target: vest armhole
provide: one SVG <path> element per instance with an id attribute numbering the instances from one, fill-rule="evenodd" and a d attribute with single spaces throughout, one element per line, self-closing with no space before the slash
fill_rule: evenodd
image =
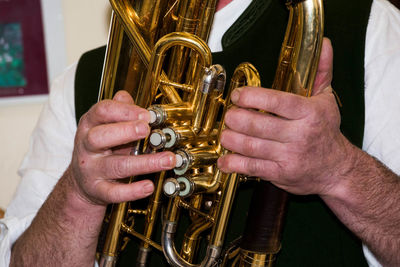
<path id="1" fill-rule="evenodd" d="M 100 80 L 102 72 L 104 58 L 105 52 L 105 46 L 89 51 L 83 54 L 79 60 L 75 76 L 75 106 L 76 122 L 78 123 L 81 116 L 89 110 L 91 106 L 97 102 L 98 93 L 100 85 Z"/>

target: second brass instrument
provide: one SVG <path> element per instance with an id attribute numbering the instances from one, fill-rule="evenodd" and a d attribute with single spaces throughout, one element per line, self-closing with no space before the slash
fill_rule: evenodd
<path id="1" fill-rule="evenodd" d="M 99 100 L 112 98 L 116 91 L 123 89 L 131 93 L 137 105 L 148 109 L 152 116 L 152 134 L 146 140 L 133 144 L 132 154 L 152 153 L 165 149 L 175 151 L 178 166 L 171 172 L 164 172 L 153 175 L 155 190 L 144 209 L 135 208 L 135 203 L 115 204 L 108 219 L 109 223 L 99 266 L 115 266 L 120 250 L 127 244 L 122 236 L 138 239 L 140 244 L 135 266 L 148 266 L 152 250 L 161 250 L 170 266 L 214 266 L 221 263 L 227 266 L 271 266 L 273 256 L 279 251 L 248 251 L 244 249 L 233 249 L 231 254 L 221 253 L 226 246 L 224 240 L 230 212 L 238 185 L 245 180 L 237 174 L 224 174 L 216 166 L 216 160 L 227 152 L 219 143 L 219 136 L 224 127 L 223 115 L 230 103 L 229 94 L 234 88 L 247 85 L 260 86 L 258 71 L 250 63 L 243 63 L 236 69 L 228 90 L 224 93 L 226 74 L 221 65 L 212 65 L 211 52 L 206 44 L 215 11 L 217 0 L 197 1 L 143 1 L 111 0 L 113 15 L 102 80 Z M 309 95 L 314 78 L 322 36 L 322 2 L 315 0 L 287 2 L 291 15 L 273 88 Z M 183 212 L 191 221 L 185 232 L 181 246 L 175 245 L 177 231 Z M 144 222 L 143 231 L 139 232 L 135 226 L 139 216 Z M 202 259 L 198 258 L 201 245 L 206 247 Z M 156 240 L 155 233 L 161 227 L 161 240 Z M 130 177 L 127 182 L 133 181 L 141 177 Z"/>

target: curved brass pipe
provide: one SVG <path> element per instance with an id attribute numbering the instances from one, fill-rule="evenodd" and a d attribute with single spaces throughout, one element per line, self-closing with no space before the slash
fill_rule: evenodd
<path id="1" fill-rule="evenodd" d="M 199 54 L 205 69 L 211 65 L 212 59 L 211 52 L 206 43 L 201 39 L 195 35 L 183 32 L 174 32 L 164 36 L 157 42 L 155 46 L 149 62 L 148 70 L 142 94 L 140 94 L 138 102 L 143 107 L 149 107 L 155 97 L 160 84 L 160 75 L 164 81 L 168 80 L 166 77 L 162 77 L 162 63 L 168 50 L 175 46 L 183 46 L 191 49 Z M 174 93 L 164 92 L 165 96 L 171 100 L 176 92 L 174 89 Z"/>
<path id="2" fill-rule="evenodd" d="M 150 63 L 152 53 L 152 49 L 148 45 L 146 41 L 143 37 L 139 28 L 140 20 L 136 12 L 131 5 L 129 0 L 110 0 L 111 5 L 122 26 L 125 32 L 131 41 L 135 48 L 141 58 L 142 62 L 146 65 Z M 161 88 L 165 93 L 170 103 L 178 103 L 182 101 L 179 95 L 176 90 L 172 87 L 168 86 L 162 86 Z M 166 78 L 165 74 L 161 74 L 163 78 Z M 139 103 L 137 102 L 137 105 L 144 106 Z"/>

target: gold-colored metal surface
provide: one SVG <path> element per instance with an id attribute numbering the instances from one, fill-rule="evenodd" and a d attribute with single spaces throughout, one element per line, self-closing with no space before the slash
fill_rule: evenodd
<path id="1" fill-rule="evenodd" d="M 240 256 L 240 266 L 243 267 L 272 267 L 274 263 L 275 259 L 275 254 L 256 253 L 252 251 L 246 251 L 242 250 Z"/>
<path id="2" fill-rule="evenodd" d="M 168 0 L 154 1 L 110 0 L 113 11 L 112 21 L 98 100 L 111 99 L 118 90 L 127 90 L 138 105 L 149 110 L 152 115 L 153 132 L 148 139 L 133 144 L 132 154 L 152 153 L 163 148 L 176 152 L 177 165 L 174 170 L 153 175 L 155 190 L 144 209 L 135 207 L 135 203 L 114 204 L 99 266 L 115 266 L 121 247 L 121 237 L 127 235 L 140 242 L 136 266 L 147 266 L 152 248 L 162 250 L 168 262 L 173 266 L 189 267 L 200 266 L 214 266 L 220 259 L 230 213 L 239 183 L 246 180 L 235 174 L 225 174 L 218 169 L 216 162 L 219 157 L 229 152 L 222 147 L 219 141 L 220 134 L 225 127 L 223 117 L 230 105 L 230 93 L 236 88 L 242 86 L 261 86 L 258 72 L 250 63 L 243 63 L 236 69 L 227 92 L 224 92 L 226 75 L 221 65 L 212 65 L 211 52 L 206 44 L 218 0 Z M 319 56 L 320 42 L 319 38 L 322 12 L 322 0 L 307 0 L 288 3 L 290 19 L 273 88 L 308 95 L 315 76 L 315 62 Z M 269 266 L 256 264 L 273 258 L 272 254 L 235 249 L 228 253 L 223 260 L 225 266 Z M 175 233 L 182 216 L 189 218 L 191 223 L 185 231 L 180 253 L 175 248 Z M 206 255 L 200 260 L 198 253 L 201 242 L 206 242 Z M 144 230 L 140 234 L 135 227 L 141 216 L 144 221 Z M 154 240 L 154 233 L 157 228 L 162 228 L 161 240 Z M 142 178 L 130 177 L 129 182 Z"/>

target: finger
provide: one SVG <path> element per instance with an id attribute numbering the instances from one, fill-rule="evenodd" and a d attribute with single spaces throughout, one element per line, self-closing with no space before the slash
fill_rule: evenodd
<path id="1" fill-rule="evenodd" d="M 101 158 L 97 163 L 97 169 L 99 173 L 103 178 L 108 179 L 115 179 L 158 172 L 174 168 L 176 163 L 175 156 L 172 152 L 160 152 L 162 153 L 149 154 L 134 156 L 130 156 L 112 155 Z"/>
<path id="2" fill-rule="evenodd" d="M 281 117 L 274 116 L 268 113 L 262 113 L 257 111 L 239 108 L 232 108 L 225 114 L 225 123 L 231 130 L 251 136 L 259 138 L 272 140 L 280 142 L 287 142 L 292 139 L 295 133 L 292 128 L 293 121 L 285 119 Z"/>
<path id="3" fill-rule="evenodd" d="M 231 151 L 237 153 L 247 156 L 257 158 L 264 159 L 268 159 L 272 160 L 276 158 L 276 156 L 281 154 L 283 147 L 282 143 L 267 140 L 249 136 L 227 129 L 221 134 L 220 141 L 222 146 Z"/>
<path id="4" fill-rule="evenodd" d="M 99 182 L 96 189 L 96 198 L 106 203 L 117 203 L 137 200 L 148 196 L 153 193 L 154 189 L 154 185 L 151 181 L 147 180 L 140 181 L 128 184 L 107 181 L 103 181 Z"/>
<path id="5" fill-rule="evenodd" d="M 127 91 L 123 90 L 119 91 L 114 95 L 113 100 L 115 100 L 119 102 L 133 105 L 134 103 L 134 101 L 132 97 Z"/>
<path id="6" fill-rule="evenodd" d="M 333 49 L 330 41 L 328 38 L 324 38 L 321 53 L 317 72 L 314 84 L 312 95 L 316 95 L 321 93 L 322 91 L 326 89 L 330 89 L 331 81 L 332 83 L 333 60 Z"/>
<path id="7" fill-rule="evenodd" d="M 127 104 L 112 100 L 103 100 L 92 107 L 85 115 L 85 119 L 86 127 L 91 128 L 97 125 L 101 124 L 112 123 L 116 122 L 129 121 L 142 120 L 148 122 L 150 121 L 150 115 L 148 111 L 135 105 Z"/>
<path id="8" fill-rule="evenodd" d="M 98 125 L 89 130 L 86 138 L 84 141 L 85 146 L 88 151 L 97 152 L 103 151 L 111 148 L 129 143 L 146 137 L 150 133 L 150 129 L 149 125 L 144 121 L 139 120 L 135 121 L 123 122 L 115 123 Z"/>
<path id="9" fill-rule="evenodd" d="M 305 117 L 308 111 L 307 98 L 305 97 L 285 92 L 269 89 L 257 87 L 241 87 L 243 88 L 238 88 L 233 91 L 231 97 L 232 102 L 236 105 L 243 108 L 251 108 L 275 114 L 288 119 L 299 119 Z"/>
<path id="10" fill-rule="evenodd" d="M 259 159 L 252 158 L 237 154 L 228 154 L 218 159 L 218 168 L 222 171 L 226 173 L 237 173 L 263 178 L 267 180 L 274 181 L 278 177 L 279 171 L 279 167 L 276 162 L 267 160 Z"/>

